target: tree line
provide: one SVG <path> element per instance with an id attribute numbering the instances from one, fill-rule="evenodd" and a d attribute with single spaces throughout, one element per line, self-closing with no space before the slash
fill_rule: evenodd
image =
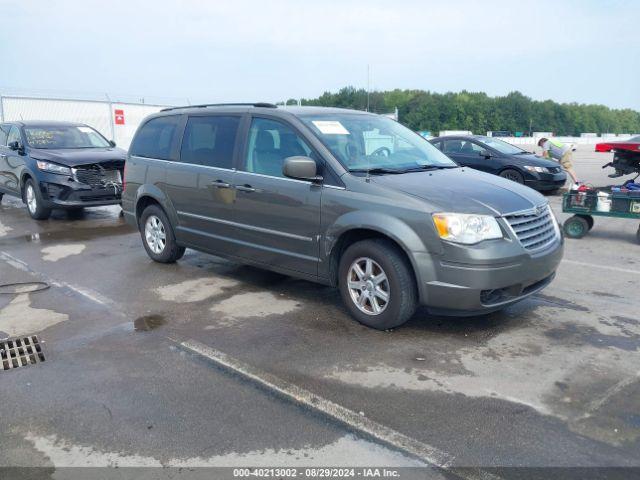
<path id="1" fill-rule="evenodd" d="M 612 109 L 604 105 L 569 103 L 558 103 L 551 100 L 539 101 L 530 98 L 517 91 L 512 92 L 505 96 L 491 97 L 485 93 L 468 91 L 441 93 L 419 90 L 406 90 L 374 91 L 369 93 L 364 89 L 345 87 L 336 93 L 326 92 L 317 98 L 300 100 L 302 105 L 339 107 L 366 110 L 378 113 L 391 113 L 397 107 L 400 122 L 414 130 L 426 130 L 435 133 L 444 130 L 467 130 L 481 134 L 491 131 L 528 132 L 535 131 L 552 132 L 558 135 L 576 135 L 588 132 L 599 133 L 640 133 L 640 112 L 630 109 Z M 293 98 L 285 103 L 298 103 Z"/>

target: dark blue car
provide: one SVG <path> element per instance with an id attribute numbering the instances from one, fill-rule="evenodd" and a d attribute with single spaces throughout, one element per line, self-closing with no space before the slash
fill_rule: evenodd
<path id="1" fill-rule="evenodd" d="M 539 191 L 556 191 L 566 183 L 566 174 L 557 162 L 545 159 L 501 140 L 495 138 L 482 136 L 443 136 L 430 140 L 436 147 L 460 165 L 491 173 L 527 186 Z"/>
<path id="2" fill-rule="evenodd" d="M 52 209 L 70 209 L 117 204 L 121 202 L 124 167 L 126 151 L 115 147 L 115 143 L 106 139 L 98 131 L 84 124 L 63 122 L 21 121 L 0 124 L 0 201 L 4 194 L 20 197 L 25 203 L 32 218 L 40 220 L 49 218 Z"/>

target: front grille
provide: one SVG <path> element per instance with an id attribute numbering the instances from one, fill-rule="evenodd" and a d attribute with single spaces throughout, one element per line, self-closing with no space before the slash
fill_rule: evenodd
<path id="1" fill-rule="evenodd" d="M 119 169 L 106 169 L 98 165 L 94 165 L 89 167 L 84 167 L 75 169 L 76 181 L 89 185 L 93 188 L 104 188 L 110 186 L 122 184 L 122 177 Z"/>
<path id="2" fill-rule="evenodd" d="M 550 207 L 546 206 L 539 214 L 533 211 L 524 212 L 508 215 L 504 217 L 511 227 L 518 239 L 525 249 L 530 250 L 538 250 L 547 246 L 555 240 L 556 236 L 556 231 Z"/>
<path id="3" fill-rule="evenodd" d="M 0 371 L 9 370 L 36 363 L 44 362 L 45 358 L 39 340 L 34 334 L 33 336 L 4 340 L 0 341 Z"/>

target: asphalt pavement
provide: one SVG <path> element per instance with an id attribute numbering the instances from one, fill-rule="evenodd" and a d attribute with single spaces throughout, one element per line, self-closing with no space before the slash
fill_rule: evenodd
<path id="1" fill-rule="evenodd" d="M 433 479 L 447 474 L 427 465 L 450 467 L 640 467 L 640 325 L 638 221 L 597 217 L 593 230 L 582 240 L 566 240 L 565 256 L 554 282 L 544 291 L 499 313 L 473 318 L 434 317 L 421 310 L 403 327 L 383 333 L 361 326 L 349 317 L 336 290 L 191 251 L 175 265 L 158 265 L 146 257 L 139 234 L 124 223 L 117 207 L 90 209 L 78 216 L 57 211 L 48 222 L 32 221 L 19 201 L 5 197 L 0 206 L 0 284 L 44 280 L 51 288 L 35 293 L 0 294 L 0 338 L 37 334 L 44 343 L 45 362 L 0 373 L 0 466 L 37 466 L 53 478 L 61 468 L 72 466 L 166 467 L 247 466 L 365 466 L 412 467 Z M 581 147 L 574 160 L 579 177 L 598 186 L 612 183 L 601 167 L 610 157 Z M 231 361 L 226 366 L 183 346 L 192 341 Z M 550 196 L 550 203 L 562 221 L 560 196 Z M 324 402 L 340 408 L 340 416 L 316 407 Z M 299 392 L 291 397 L 277 385 Z"/>

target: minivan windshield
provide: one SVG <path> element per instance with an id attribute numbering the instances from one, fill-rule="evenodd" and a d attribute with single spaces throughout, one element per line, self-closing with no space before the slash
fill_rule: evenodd
<path id="1" fill-rule="evenodd" d="M 305 115 L 300 117 L 303 122 L 312 129 L 324 144 L 343 165 L 351 172 L 369 172 L 375 174 L 399 173 L 440 168 L 454 168 L 458 165 L 420 136 L 397 122 L 387 117 L 352 113 Z"/>
<path id="2" fill-rule="evenodd" d="M 482 137 L 480 140 L 483 144 L 496 150 L 501 153 L 509 155 L 514 155 L 526 153 L 530 153 L 522 149 L 506 142 L 495 138 L 489 137 Z"/>
<path id="3" fill-rule="evenodd" d="M 99 133 L 91 127 L 83 126 L 55 125 L 57 126 L 29 126 L 23 127 L 28 145 L 33 148 L 44 149 L 67 149 L 90 148 L 107 148 L 111 146 L 109 142 Z"/>

